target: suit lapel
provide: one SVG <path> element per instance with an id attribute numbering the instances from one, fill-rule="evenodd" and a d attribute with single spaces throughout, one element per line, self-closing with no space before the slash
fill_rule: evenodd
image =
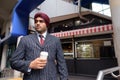
<path id="1" fill-rule="evenodd" d="M 34 33 L 33 35 L 33 39 L 36 44 L 40 47 L 42 47 L 40 44 L 39 39 L 38 41 L 37 33 Z"/>
<path id="2" fill-rule="evenodd" d="M 48 44 L 49 42 L 50 44 L 51 39 L 50 34 L 47 34 L 44 44 L 44 46 Z"/>

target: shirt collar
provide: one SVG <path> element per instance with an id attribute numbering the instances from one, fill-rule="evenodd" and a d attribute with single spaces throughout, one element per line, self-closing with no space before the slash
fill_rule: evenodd
<path id="1" fill-rule="evenodd" d="M 37 36 L 41 35 L 45 38 L 46 38 L 47 32 L 46 30 L 43 34 L 39 34 L 37 31 Z"/>

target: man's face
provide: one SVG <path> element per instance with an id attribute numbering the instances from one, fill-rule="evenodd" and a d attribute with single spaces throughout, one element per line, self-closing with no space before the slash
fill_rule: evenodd
<path id="1" fill-rule="evenodd" d="M 47 30 L 47 27 L 45 22 L 43 18 L 39 17 L 38 16 L 35 20 L 35 29 L 38 33 L 42 34 L 43 33 Z"/>

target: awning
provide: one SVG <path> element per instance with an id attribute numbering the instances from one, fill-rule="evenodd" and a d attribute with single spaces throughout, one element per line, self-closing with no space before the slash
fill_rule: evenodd
<path id="1" fill-rule="evenodd" d="M 112 24 L 107 24 L 109 25 L 104 25 L 98 26 L 87 28 L 74 30 L 61 32 L 54 33 L 50 34 L 60 38 L 65 38 L 74 37 L 72 36 L 77 37 L 84 36 L 97 35 L 102 34 L 113 33 L 113 28 Z"/>

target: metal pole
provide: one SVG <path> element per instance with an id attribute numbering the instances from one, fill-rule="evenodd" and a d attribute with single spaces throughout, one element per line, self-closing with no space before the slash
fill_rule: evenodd
<path id="1" fill-rule="evenodd" d="M 103 80 L 103 78 L 104 76 L 102 71 L 99 71 L 98 75 L 96 80 Z"/>

